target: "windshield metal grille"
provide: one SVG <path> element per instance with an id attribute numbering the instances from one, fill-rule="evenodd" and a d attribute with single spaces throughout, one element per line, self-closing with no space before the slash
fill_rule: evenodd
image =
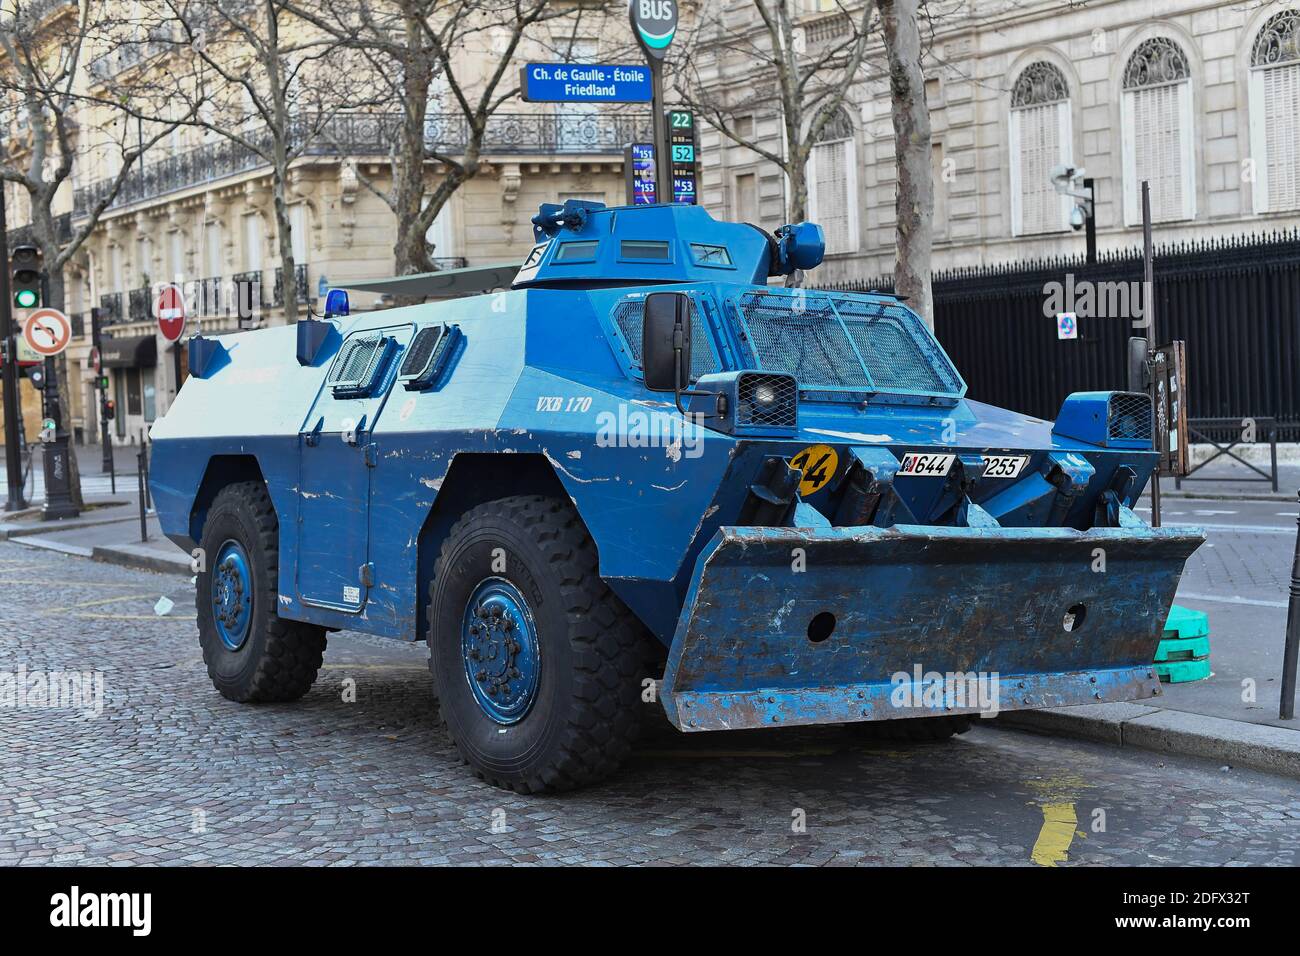
<path id="1" fill-rule="evenodd" d="M 802 389 L 861 392 L 954 401 L 964 393 L 965 384 L 919 317 L 898 302 L 841 294 L 773 289 L 742 293 L 736 301 L 742 330 L 758 369 L 795 375 Z"/>
<path id="2" fill-rule="evenodd" d="M 696 379 L 702 375 L 720 371 L 721 367 L 712 343 L 712 337 L 697 305 L 693 299 L 688 299 L 691 328 L 691 378 Z M 639 367 L 641 362 L 643 321 L 645 297 L 623 299 L 613 308 L 613 320 L 626 346 L 633 363 Z"/>

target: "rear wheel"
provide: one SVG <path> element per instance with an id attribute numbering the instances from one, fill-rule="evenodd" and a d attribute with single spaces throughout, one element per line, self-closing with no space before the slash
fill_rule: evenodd
<path id="1" fill-rule="evenodd" d="M 971 718 L 967 716 L 939 716 L 929 717 L 856 722 L 844 725 L 851 734 L 865 740 L 881 740 L 918 742 L 944 740 L 952 736 L 966 733 L 971 728 Z"/>
<path id="2" fill-rule="evenodd" d="M 479 776 L 497 786 L 525 793 L 564 790 L 595 782 L 613 772 L 630 750 L 639 725 L 640 681 L 646 657 L 642 626 L 598 576 L 596 547 L 569 502 L 540 496 L 516 496 L 486 503 L 466 512 L 452 528 L 440 552 L 430 596 L 428 644 L 443 724 L 460 754 Z"/>
<path id="3" fill-rule="evenodd" d="M 263 482 L 244 482 L 226 486 L 216 497 L 208 513 L 201 544 L 206 559 L 196 581 L 197 618 L 203 657 L 212 683 L 224 697 L 241 702 L 279 702 L 297 700 L 309 690 L 321 665 L 326 641 L 324 628 L 278 618 L 278 523 L 274 507 Z"/>

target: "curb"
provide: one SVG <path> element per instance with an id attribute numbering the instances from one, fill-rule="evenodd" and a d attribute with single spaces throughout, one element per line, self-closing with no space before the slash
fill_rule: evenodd
<path id="1" fill-rule="evenodd" d="M 1204 492 L 1166 491 L 1162 489 L 1161 498 L 1213 500 L 1218 501 L 1259 501 L 1296 503 L 1296 495 L 1280 493 L 1254 493 Z"/>
<path id="2" fill-rule="evenodd" d="M 1300 724 L 1295 730 L 1143 705 L 1138 703 L 1104 703 L 1034 711 L 1020 711 L 1001 714 L 993 724 L 1121 746 L 1212 760 L 1235 767 L 1245 767 L 1300 780 Z"/>
<path id="3" fill-rule="evenodd" d="M 97 546 L 90 550 L 90 559 L 125 567 L 162 573 L 180 574 L 189 578 L 194 574 L 189 557 L 178 552 L 177 557 L 171 557 L 140 545 L 129 544 L 107 547 Z"/>
<path id="4" fill-rule="evenodd" d="M 136 514 L 116 517 L 85 520 L 75 519 L 68 523 L 53 522 L 33 525 L 0 525 L 0 541 L 16 539 L 22 537 L 41 536 L 51 532 L 56 533 L 102 526 L 126 521 L 139 520 Z"/>
<path id="5" fill-rule="evenodd" d="M 144 546 L 132 544 L 88 547 L 67 543 L 36 535 L 24 535 L 14 539 L 14 543 L 29 547 L 65 554 L 134 569 L 192 577 L 194 573 L 190 558 L 179 551 L 174 557 Z"/>

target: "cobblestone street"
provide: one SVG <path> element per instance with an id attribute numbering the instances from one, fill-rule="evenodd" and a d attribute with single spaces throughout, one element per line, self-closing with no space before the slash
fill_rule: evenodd
<path id="1" fill-rule="evenodd" d="M 623 770 L 605 785 L 561 797 L 520 797 L 485 786 L 460 764 L 437 722 L 424 649 L 349 633 L 332 635 L 321 677 L 305 699 L 294 705 L 242 706 L 224 700 L 210 687 L 194 633 L 192 588 L 182 578 L 123 569 L 0 542 L 0 671 L 103 671 L 103 714 L 29 708 L 0 710 L 0 863 L 489 863 L 1014 864 L 1291 864 L 1300 848 L 1300 793 L 1293 781 L 1187 759 L 1061 740 L 984 726 L 943 745 L 862 744 L 839 729 L 680 736 L 647 706 L 645 739 Z M 160 617 L 154 608 L 164 595 L 176 605 Z"/>

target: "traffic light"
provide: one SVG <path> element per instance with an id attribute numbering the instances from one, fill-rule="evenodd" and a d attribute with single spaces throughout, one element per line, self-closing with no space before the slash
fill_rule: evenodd
<path id="1" fill-rule="evenodd" d="M 33 245 L 19 245 L 14 248 L 11 257 L 11 277 L 13 292 L 13 303 L 16 308 L 33 309 L 41 305 L 42 270 L 43 258 L 39 248 Z"/>
<path id="2" fill-rule="evenodd" d="M 103 416 L 105 420 L 110 421 L 115 419 L 115 401 L 111 399 L 106 399 L 103 403 Z"/>

